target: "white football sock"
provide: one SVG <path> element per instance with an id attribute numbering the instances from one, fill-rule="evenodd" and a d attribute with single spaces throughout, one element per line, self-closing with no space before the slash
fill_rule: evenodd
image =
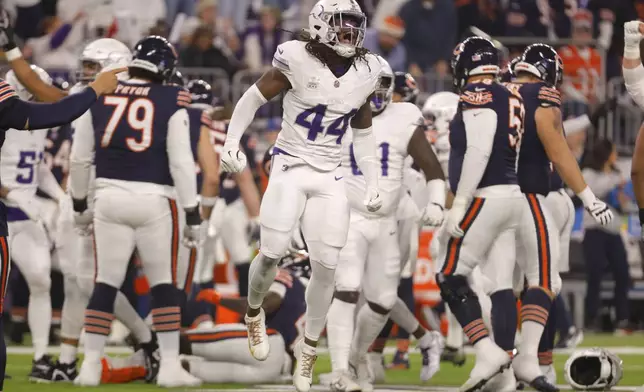
<path id="1" fill-rule="evenodd" d="M 448 330 L 446 338 L 446 346 L 454 348 L 459 348 L 463 347 L 464 341 L 464 333 L 460 324 L 449 308 L 449 305 L 446 305 L 446 312 L 448 319 Z"/>
<path id="2" fill-rule="evenodd" d="M 326 324 L 326 318 L 333 298 L 335 285 L 334 281 L 335 277 L 335 269 L 331 269 L 326 267 L 319 262 L 311 260 L 312 274 L 306 290 L 305 297 L 307 306 L 305 318 L 305 338 L 315 341 L 318 340 Z"/>
<path id="3" fill-rule="evenodd" d="M 61 343 L 60 348 L 59 362 L 63 364 L 71 364 L 76 360 L 78 351 L 78 347 L 76 346 L 64 343 Z"/>
<path id="4" fill-rule="evenodd" d="M 482 313 L 482 318 L 486 327 L 487 327 L 491 337 L 493 335 L 492 325 L 491 318 L 491 311 L 492 305 L 491 298 L 487 295 L 483 293 L 477 293 Z"/>
<path id="5" fill-rule="evenodd" d="M 100 363 L 101 359 L 104 354 L 104 349 L 108 336 L 106 335 L 90 333 L 86 333 L 84 343 L 84 361 L 95 363 Z"/>
<path id="6" fill-rule="evenodd" d="M 397 298 L 396 302 L 390 313 L 390 317 L 392 321 L 404 330 L 410 334 L 413 334 L 418 328 L 420 324 L 413 313 L 409 309 L 403 300 L 399 298 Z"/>
<path id="7" fill-rule="evenodd" d="M 125 325 L 135 337 L 139 343 L 148 343 L 152 338 L 151 330 L 150 329 L 132 306 L 125 295 L 121 291 L 117 291 L 114 306 L 114 316 Z"/>
<path id="8" fill-rule="evenodd" d="M 32 342 L 34 350 L 34 359 L 38 360 L 45 354 L 49 343 L 49 335 L 52 315 L 51 300 L 49 291 L 41 292 L 30 293 L 28 312 L 28 323 L 32 336 Z"/>
<path id="9" fill-rule="evenodd" d="M 164 361 L 179 361 L 179 331 L 173 331 L 171 332 L 157 332 L 159 346 L 161 359 Z"/>
<path id="10" fill-rule="evenodd" d="M 354 315 L 356 304 L 345 302 L 335 298 L 332 303 L 328 313 L 327 325 L 326 327 L 327 331 L 328 347 L 331 360 L 332 370 L 334 373 L 339 371 L 348 370 L 349 355 L 351 347 L 351 343 L 354 331 Z"/>
<path id="11" fill-rule="evenodd" d="M 66 277 L 64 283 L 64 289 L 65 295 L 62 309 L 61 322 L 61 338 L 77 340 L 79 339 L 83 328 L 84 320 L 84 312 L 87 307 L 89 300 L 81 291 L 75 278 Z"/>
<path id="12" fill-rule="evenodd" d="M 521 335 L 522 337 L 518 351 L 521 355 L 538 356 L 538 348 L 541 337 L 544 330 L 544 326 L 536 322 L 532 321 L 523 321 L 521 325 Z"/>
<path id="13" fill-rule="evenodd" d="M 272 285 L 277 273 L 277 260 L 267 258 L 260 251 L 251 263 L 249 271 L 249 283 L 247 300 L 250 307 L 257 310 L 262 304 L 266 293 Z"/>
<path id="14" fill-rule="evenodd" d="M 356 326 L 352 344 L 350 361 L 355 364 L 358 360 L 366 355 L 370 346 L 377 337 L 389 318 L 389 315 L 380 314 L 373 311 L 367 303 L 361 307 L 358 313 Z"/>

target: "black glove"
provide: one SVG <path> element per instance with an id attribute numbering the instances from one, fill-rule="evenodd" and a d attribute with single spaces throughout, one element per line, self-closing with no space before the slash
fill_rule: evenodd
<path id="1" fill-rule="evenodd" d="M 15 35 L 13 27 L 9 13 L 4 9 L 0 9 L 0 47 L 5 53 L 18 47 L 15 41 Z"/>

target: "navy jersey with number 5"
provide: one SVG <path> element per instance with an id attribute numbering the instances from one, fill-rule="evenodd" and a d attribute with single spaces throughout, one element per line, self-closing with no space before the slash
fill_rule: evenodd
<path id="1" fill-rule="evenodd" d="M 113 94 L 102 97 L 91 109 L 95 140 L 96 178 L 101 178 L 137 182 L 144 182 L 172 186 L 173 182 L 170 171 L 167 147 L 168 124 L 171 117 L 179 110 L 186 107 L 190 102 L 189 93 L 180 87 L 155 84 L 121 82 Z"/>
<path id="2" fill-rule="evenodd" d="M 461 95 L 457 112 L 450 124 L 450 133 L 449 138 L 451 149 L 448 168 L 450 187 L 452 192 L 456 193 L 463 168 L 463 162 L 467 146 L 467 137 L 463 115 L 464 111 L 472 109 L 493 109 L 497 115 L 497 127 L 489 160 L 478 188 L 482 188 L 495 185 L 509 185 L 518 183 L 516 170 L 517 160 L 517 149 L 520 143 L 523 124 L 524 109 L 521 97 L 500 84 L 490 80 L 468 84 Z"/>
<path id="3" fill-rule="evenodd" d="M 561 103 L 560 93 L 554 88 L 543 82 L 533 83 L 507 83 L 507 87 L 518 91 L 523 98 L 525 110 L 524 132 L 519 155 L 518 174 L 519 184 L 523 193 L 530 193 L 546 195 L 551 191 L 552 166 L 544 147 L 539 137 L 535 118 L 536 112 L 539 108 L 560 107 Z"/>

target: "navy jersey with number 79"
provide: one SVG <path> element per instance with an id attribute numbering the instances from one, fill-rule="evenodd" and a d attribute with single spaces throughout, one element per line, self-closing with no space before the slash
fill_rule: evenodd
<path id="1" fill-rule="evenodd" d="M 101 97 L 91 109 L 95 140 L 95 148 L 96 178 L 102 178 L 138 182 L 144 182 L 172 186 L 173 182 L 170 172 L 166 141 L 167 137 L 169 120 L 177 111 L 188 106 L 190 99 L 189 93 L 180 87 L 155 84 L 145 84 L 121 82 L 113 94 Z"/>
<path id="2" fill-rule="evenodd" d="M 456 193 L 463 168 L 463 161 L 467 147 L 467 137 L 463 115 L 464 111 L 472 109 L 493 109 L 497 115 L 497 127 L 489 160 L 478 188 L 482 188 L 495 185 L 504 185 L 517 184 L 517 151 L 520 146 L 524 119 L 524 108 L 521 96 L 516 92 L 509 90 L 503 85 L 491 80 L 486 80 L 470 84 L 466 86 L 460 97 L 457 113 L 450 124 L 450 134 L 449 138 L 451 147 L 448 167 L 450 187 L 452 192 Z"/>

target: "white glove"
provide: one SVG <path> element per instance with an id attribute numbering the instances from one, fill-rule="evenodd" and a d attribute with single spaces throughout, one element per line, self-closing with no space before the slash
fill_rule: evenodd
<path id="1" fill-rule="evenodd" d="M 595 220 L 597 222 L 603 225 L 607 225 L 609 223 L 613 220 L 613 213 L 605 203 L 599 199 L 595 199 L 591 205 L 585 207 L 586 209 Z"/>
<path id="2" fill-rule="evenodd" d="M 624 36 L 625 46 L 638 46 L 640 41 L 644 37 L 640 31 L 640 25 L 643 24 L 639 21 L 635 20 L 633 21 L 629 21 L 624 24 Z"/>
<path id="3" fill-rule="evenodd" d="M 469 202 L 464 199 L 457 196 L 454 200 L 452 206 L 447 215 L 447 219 L 446 230 L 448 234 L 452 237 L 459 238 L 463 237 L 464 232 L 460 226 L 460 224 L 464 217 L 466 213 L 467 206 L 469 205 Z"/>
<path id="4" fill-rule="evenodd" d="M 369 212 L 375 212 L 379 210 L 382 206 L 382 199 L 379 194 L 378 189 L 371 187 L 367 187 L 364 203 L 365 206 Z"/>
<path id="5" fill-rule="evenodd" d="M 6 200 L 15 204 L 32 220 L 37 221 L 41 219 L 41 214 L 40 207 L 37 203 L 34 197 L 18 191 L 14 190 L 9 192 L 6 196 Z"/>
<path id="6" fill-rule="evenodd" d="M 76 229 L 81 235 L 86 236 L 91 235 L 92 231 L 93 217 L 93 212 L 87 208 L 86 210 L 80 213 L 76 212 L 73 213 L 75 230 Z"/>
<path id="7" fill-rule="evenodd" d="M 436 227 L 441 225 L 444 219 L 444 212 L 443 208 L 439 205 L 435 203 L 429 203 L 427 207 L 423 210 L 422 221 L 423 225 Z"/>
<path id="8" fill-rule="evenodd" d="M 197 248 L 201 242 L 202 226 L 202 221 L 200 216 L 198 207 L 194 207 L 196 208 L 186 209 L 186 224 L 183 233 L 182 244 L 187 247 L 192 248 Z"/>
<path id="9" fill-rule="evenodd" d="M 244 153 L 239 148 L 239 141 L 232 141 L 229 143 L 225 143 L 222 149 L 221 158 L 221 168 L 224 172 L 235 173 L 239 173 L 245 168 L 247 163 L 247 159 Z"/>

